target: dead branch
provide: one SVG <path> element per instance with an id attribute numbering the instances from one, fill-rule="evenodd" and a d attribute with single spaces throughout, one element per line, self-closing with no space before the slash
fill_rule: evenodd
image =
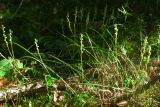
<path id="1" fill-rule="evenodd" d="M 22 95 L 26 93 L 28 93 L 32 91 L 38 90 L 46 87 L 45 83 L 42 81 L 38 81 L 36 82 L 30 83 L 23 85 L 22 85 L 15 87 L 15 86 L 5 89 L 1 89 L 0 92 L 0 101 L 9 100 Z"/>

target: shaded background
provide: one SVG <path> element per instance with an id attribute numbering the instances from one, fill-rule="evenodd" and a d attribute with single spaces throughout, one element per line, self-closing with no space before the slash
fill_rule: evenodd
<path id="1" fill-rule="evenodd" d="M 91 28 L 97 31 L 101 32 L 104 26 L 112 31 L 113 27 L 110 27 L 116 23 L 121 24 L 124 26 L 119 28 L 120 32 L 119 36 L 121 42 L 122 41 L 129 38 L 133 41 L 137 40 L 140 38 L 139 34 L 140 30 L 145 36 L 150 36 L 152 31 L 156 30 L 159 23 L 159 18 L 160 12 L 158 12 L 160 5 L 160 0 L 140 0 L 142 1 L 136 0 L 120 0 L 122 1 L 116 0 L 44 0 L 0 0 L 0 24 L 2 24 L 8 29 L 13 29 L 13 37 L 14 41 L 19 43 L 25 47 L 30 47 L 34 42 L 35 37 L 39 40 L 39 44 L 42 52 L 55 51 L 55 54 L 59 54 L 62 51 L 66 53 L 68 44 L 67 44 L 62 35 L 63 34 L 69 37 L 75 36 L 79 38 L 79 33 L 87 32 L 91 34 L 93 33 L 88 29 Z M 67 17 L 68 13 L 72 29 L 74 25 L 75 16 L 74 16 L 77 11 L 76 28 L 76 32 L 71 32 L 68 26 Z M 123 10 L 123 8 L 130 14 L 126 15 L 118 10 Z M 89 15 L 89 22 L 86 27 L 86 20 Z M 100 41 L 100 38 L 96 37 L 96 41 Z M 83 13 L 83 17 L 81 16 L 81 12 Z M 103 12 L 106 8 L 106 13 Z M 106 14 L 105 19 L 103 18 Z M 129 33 L 132 31 L 134 33 Z M 120 30 L 123 29 L 123 32 Z"/>

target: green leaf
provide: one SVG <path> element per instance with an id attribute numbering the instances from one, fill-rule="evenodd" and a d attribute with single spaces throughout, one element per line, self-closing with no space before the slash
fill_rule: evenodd
<path id="1" fill-rule="evenodd" d="M 49 75 L 47 75 L 46 78 L 47 86 L 50 87 L 55 87 L 56 89 L 57 85 L 55 83 L 54 85 L 55 78 L 54 78 Z"/>
<path id="2" fill-rule="evenodd" d="M 6 72 L 2 71 L 0 71 L 0 78 L 4 77 L 6 74 Z"/>
<path id="3" fill-rule="evenodd" d="M 13 66 L 13 64 L 12 64 L 14 60 L 10 58 L 8 59 L 4 59 L 0 61 L 0 78 L 4 77 L 8 72 L 9 74 L 10 69 L 11 70 Z"/>
<path id="4" fill-rule="evenodd" d="M 15 65 L 17 69 L 23 69 L 24 67 L 23 63 L 21 62 L 19 61 L 21 60 L 16 60 Z"/>

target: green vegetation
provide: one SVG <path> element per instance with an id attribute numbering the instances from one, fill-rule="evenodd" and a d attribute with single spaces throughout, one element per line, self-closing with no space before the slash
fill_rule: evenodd
<path id="1" fill-rule="evenodd" d="M 64 0 L 60 1 L 48 0 L 49 1 L 40 0 L 36 1 L 26 0 L 16 1 L 8 0 L 2 0 L 0 3 L 0 22 L 1 26 L 0 35 L 0 100 L 1 106 L 17 106 L 22 107 L 27 106 L 31 107 L 42 106 L 51 107 L 55 106 L 66 107 L 102 107 L 115 106 L 156 107 L 160 106 L 160 82 L 160 73 L 159 69 L 160 61 L 160 31 L 159 10 L 160 0 L 136 0 L 132 1 L 126 0 L 121 1 L 115 0 L 95 0 L 91 1 L 87 0 Z"/>

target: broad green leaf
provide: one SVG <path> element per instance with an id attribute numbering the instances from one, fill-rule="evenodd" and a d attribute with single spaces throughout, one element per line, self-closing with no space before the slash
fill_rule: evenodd
<path id="1" fill-rule="evenodd" d="M 6 72 L 2 71 L 0 71 L 0 78 L 4 77 L 6 74 Z"/>
<path id="2" fill-rule="evenodd" d="M 12 68 L 13 65 L 12 64 L 14 60 L 10 58 L 6 59 L 4 59 L 0 61 L 0 78 L 5 76 Z"/>

